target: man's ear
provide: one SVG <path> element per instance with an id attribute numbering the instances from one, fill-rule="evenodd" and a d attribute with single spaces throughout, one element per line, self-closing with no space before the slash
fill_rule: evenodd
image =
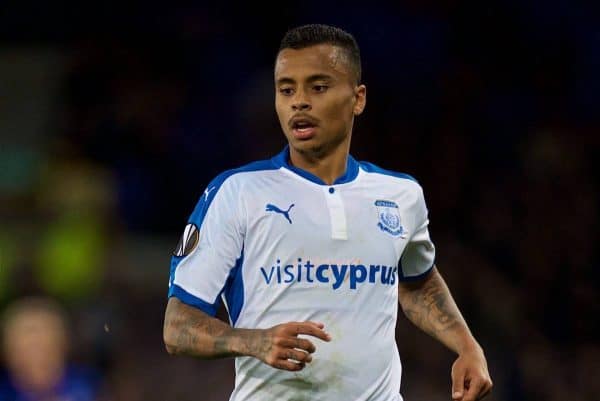
<path id="1" fill-rule="evenodd" d="M 353 110 L 354 115 L 356 116 L 360 115 L 363 111 L 366 105 L 366 87 L 363 83 L 355 88 L 355 101 L 354 105 Z"/>

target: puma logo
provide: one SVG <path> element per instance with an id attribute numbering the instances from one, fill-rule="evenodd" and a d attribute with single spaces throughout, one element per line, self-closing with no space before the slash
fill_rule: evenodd
<path id="1" fill-rule="evenodd" d="M 267 204 L 266 207 L 266 211 L 268 212 L 270 211 L 281 214 L 288 220 L 290 224 L 292 224 L 292 220 L 290 218 L 289 213 L 292 207 L 294 207 L 294 204 L 291 204 L 287 210 L 288 211 L 284 211 L 272 204 Z"/>
<path id="2" fill-rule="evenodd" d="M 208 197 L 211 191 L 215 189 L 215 186 L 214 186 L 210 188 L 208 188 L 204 191 L 205 201 L 209 200 L 208 199 Z"/>

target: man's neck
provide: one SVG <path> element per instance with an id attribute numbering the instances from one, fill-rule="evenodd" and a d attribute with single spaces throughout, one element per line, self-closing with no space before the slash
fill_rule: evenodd
<path id="1" fill-rule="evenodd" d="M 341 146 L 331 153 L 321 157 L 313 156 L 309 154 L 299 152 L 290 147 L 290 164 L 296 167 L 306 171 L 314 175 L 319 178 L 328 185 L 332 185 L 336 179 L 340 177 L 346 172 L 349 150 L 347 146 Z"/>

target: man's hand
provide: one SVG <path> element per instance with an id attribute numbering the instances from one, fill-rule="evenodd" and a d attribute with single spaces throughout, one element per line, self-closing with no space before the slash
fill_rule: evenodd
<path id="1" fill-rule="evenodd" d="M 461 353 L 453 364 L 451 373 L 452 381 L 452 399 L 456 401 L 473 401 L 480 400 L 490 392 L 493 385 L 488 371 L 486 359 L 481 349 L 476 349 Z"/>
<path id="2" fill-rule="evenodd" d="M 265 363 L 275 368 L 290 371 L 298 371 L 304 368 L 306 363 L 312 362 L 312 354 L 316 349 L 315 345 L 309 340 L 297 337 L 300 335 L 309 335 L 320 339 L 324 341 L 331 341 L 330 335 L 323 330 L 324 324 L 308 321 L 306 322 L 291 322 L 277 325 L 271 328 L 263 330 L 252 330 L 252 334 L 250 334 L 248 349 L 252 350 L 251 355 L 259 359 Z"/>

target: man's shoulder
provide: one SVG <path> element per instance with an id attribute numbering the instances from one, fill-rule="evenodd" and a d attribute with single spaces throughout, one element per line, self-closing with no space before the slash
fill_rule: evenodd
<path id="1" fill-rule="evenodd" d="M 243 189 L 247 189 L 254 180 L 266 174 L 274 172 L 280 168 L 271 159 L 264 159 L 251 162 L 222 172 L 214 177 L 205 188 L 200 200 L 204 200 L 204 202 L 210 203 L 217 193 L 225 193 L 228 199 L 236 198 L 244 193 Z"/>
<path id="2" fill-rule="evenodd" d="M 407 180 L 416 184 L 419 185 L 418 181 L 411 175 L 405 173 L 387 169 L 379 166 L 373 163 L 366 161 L 360 161 L 359 164 L 361 169 L 367 173 L 376 174 L 384 176 L 396 178 L 396 179 Z"/>
<path id="3" fill-rule="evenodd" d="M 239 179 L 250 175 L 244 173 L 252 173 L 259 174 L 264 172 L 277 170 L 279 167 L 275 165 L 271 159 L 266 159 L 264 160 L 257 160 L 240 166 L 225 170 L 214 177 L 210 183 L 211 186 L 215 185 L 219 186 L 227 181 L 231 181 L 231 178 Z"/>

